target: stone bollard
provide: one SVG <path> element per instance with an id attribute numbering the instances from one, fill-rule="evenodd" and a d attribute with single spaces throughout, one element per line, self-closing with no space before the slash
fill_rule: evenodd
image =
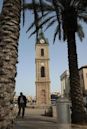
<path id="1" fill-rule="evenodd" d="M 61 124 L 62 123 L 71 123 L 71 108 L 70 110 L 71 103 L 69 99 L 65 98 L 59 98 L 57 101 L 56 105 L 57 111 L 57 122 Z"/>
<path id="2" fill-rule="evenodd" d="M 56 105 L 53 105 L 52 107 L 53 113 L 53 117 L 56 118 L 57 118 L 57 116 Z"/>

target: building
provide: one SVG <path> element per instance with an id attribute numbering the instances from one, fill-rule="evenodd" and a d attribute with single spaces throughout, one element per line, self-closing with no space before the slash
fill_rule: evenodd
<path id="1" fill-rule="evenodd" d="M 61 92 L 62 96 L 70 97 L 69 96 L 70 87 L 69 80 L 69 72 L 67 70 L 63 73 L 62 74 L 60 77 L 61 83 Z M 79 68 L 80 82 L 81 88 L 82 86 L 83 95 L 86 94 L 87 96 L 87 65 L 85 66 L 81 66 L 83 67 Z"/>
<path id="2" fill-rule="evenodd" d="M 80 83 L 83 91 L 83 94 L 87 94 L 87 64 L 86 66 L 82 66 L 79 70 L 80 79 Z"/>
<path id="3" fill-rule="evenodd" d="M 49 46 L 48 42 L 45 38 L 42 32 L 39 36 L 39 39 L 36 43 L 35 50 L 36 48 L 36 56 L 35 60 L 36 68 L 36 83 L 35 81 L 36 85 L 36 102 L 37 106 L 46 106 L 50 105 L 51 101 L 50 100 L 50 82 L 49 67 Z"/>
<path id="4" fill-rule="evenodd" d="M 64 71 L 60 77 L 61 83 L 61 96 L 64 96 L 69 97 L 69 88 L 70 90 L 69 85 L 69 73 L 67 69 L 66 71 Z"/>

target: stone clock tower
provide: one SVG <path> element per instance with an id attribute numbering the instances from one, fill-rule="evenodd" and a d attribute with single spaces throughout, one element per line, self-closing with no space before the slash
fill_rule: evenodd
<path id="1" fill-rule="evenodd" d="M 48 42 L 44 37 L 43 33 L 41 33 L 37 42 L 36 43 L 36 56 L 35 60 L 36 66 L 36 83 L 35 81 L 36 85 L 36 100 L 37 106 L 49 106 L 51 102 L 50 97 L 50 84 L 49 69 L 49 48 L 48 50 L 49 45 Z"/>

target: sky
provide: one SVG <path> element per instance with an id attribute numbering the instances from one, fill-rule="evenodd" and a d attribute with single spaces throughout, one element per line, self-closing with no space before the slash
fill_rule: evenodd
<path id="1" fill-rule="evenodd" d="M 26 33 L 26 31 L 33 19 L 32 14 L 32 12 L 28 13 L 26 13 L 26 19 L 24 28 L 21 21 L 20 27 L 21 26 L 19 42 L 18 55 L 19 55 L 18 58 L 19 63 L 17 65 L 17 69 L 16 86 L 15 91 L 18 96 L 20 92 L 22 92 L 26 95 L 33 96 L 37 95 L 36 94 L 35 79 L 36 81 L 35 72 L 36 72 L 35 67 L 35 45 L 36 41 L 35 40 L 35 36 L 33 36 L 30 38 L 28 38 L 29 34 L 30 33 Z M 50 70 L 51 90 L 50 88 L 51 93 L 54 92 L 61 92 L 61 87 L 60 76 L 64 71 L 68 69 L 68 62 L 67 47 L 67 43 L 66 43 L 62 41 L 56 40 L 55 44 L 53 44 L 53 36 L 54 28 L 51 28 L 51 29 L 45 32 L 44 34 L 47 39 L 48 37 L 49 45 L 49 49 L 50 61 L 49 66 Z M 79 68 L 84 65 L 87 65 L 87 56 L 86 58 L 87 52 L 87 25 L 83 24 L 83 28 L 85 33 L 85 37 L 83 41 L 81 43 L 80 40 L 79 41 L 78 37 L 76 37 L 77 47 L 78 60 L 78 64 Z M 4 0 L 0 0 L 0 8 L 1 10 L 2 1 Z M 22 22 L 22 19 L 21 20 Z"/>

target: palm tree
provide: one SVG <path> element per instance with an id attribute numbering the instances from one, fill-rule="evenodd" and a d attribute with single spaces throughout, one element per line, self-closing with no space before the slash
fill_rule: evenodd
<path id="1" fill-rule="evenodd" d="M 14 93 L 15 87 L 15 79 L 17 72 L 16 65 L 18 62 L 18 42 L 20 33 L 20 24 L 21 10 L 21 6 L 23 10 L 24 9 L 23 6 L 25 2 L 25 0 L 3 0 L 3 5 L 2 10 L 0 14 L 0 128 L 6 129 L 10 129 L 12 128 L 15 116 L 14 115 L 14 104 L 13 104 L 15 92 Z M 23 12 L 23 18 L 24 16 L 24 10 Z M 23 19 L 23 25 L 24 23 L 24 17 Z M 31 7 L 33 7 L 32 5 L 31 3 Z"/>
<path id="2" fill-rule="evenodd" d="M 69 68 L 70 76 L 70 92 L 72 104 L 72 113 L 71 117 L 72 119 L 72 123 L 83 123 L 85 120 L 86 114 L 84 108 L 83 97 L 82 90 L 80 85 L 80 81 L 78 69 L 78 63 L 76 47 L 76 31 L 79 36 L 81 40 L 83 39 L 84 35 L 80 21 L 81 20 L 87 23 L 87 3 L 86 1 L 83 2 L 82 0 L 52 0 L 51 6 L 48 7 L 48 6 L 45 2 L 45 6 L 43 3 L 43 10 L 44 14 L 40 17 L 41 10 L 40 7 L 34 5 L 34 9 L 37 15 L 38 16 L 39 16 L 38 20 L 39 22 L 36 26 L 36 30 L 33 32 L 32 32 L 30 36 L 31 36 L 36 33 L 38 29 L 45 25 L 45 26 L 47 25 L 46 29 L 47 29 L 56 23 L 57 26 L 56 27 L 54 35 L 54 41 L 55 43 L 56 36 L 59 35 L 59 39 L 61 39 L 63 37 L 64 42 L 65 40 L 67 41 L 68 55 Z M 34 25 L 35 22 L 36 24 L 36 18 L 35 20 L 32 24 L 28 29 L 27 31 L 29 31 Z M 30 9 L 29 7 L 31 7 L 28 5 L 24 7 Z M 34 2 L 35 4 L 35 1 L 33 0 Z M 86 4 L 84 4 L 85 2 L 86 2 Z M 60 35 L 64 34 L 63 35 L 63 36 Z M 51 15 L 50 13 L 51 11 Z M 55 15 L 54 13 L 55 11 Z M 48 22 L 48 26 L 47 24 Z"/>
<path id="3" fill-rule="evenodd" d="M 14 119 L 13 102 L 14 97 L 15 81 L 16 73 L 17 75 L 16 65 L 18 61 L 18 46 L 19 32 L 20 28 L 21 4 L 21 0 L 4 0 L 3 3 L 2 11 L 0 15 L 0 128 L 7 129 L 11 129 L 13 124 L 12 124 Z"/>

